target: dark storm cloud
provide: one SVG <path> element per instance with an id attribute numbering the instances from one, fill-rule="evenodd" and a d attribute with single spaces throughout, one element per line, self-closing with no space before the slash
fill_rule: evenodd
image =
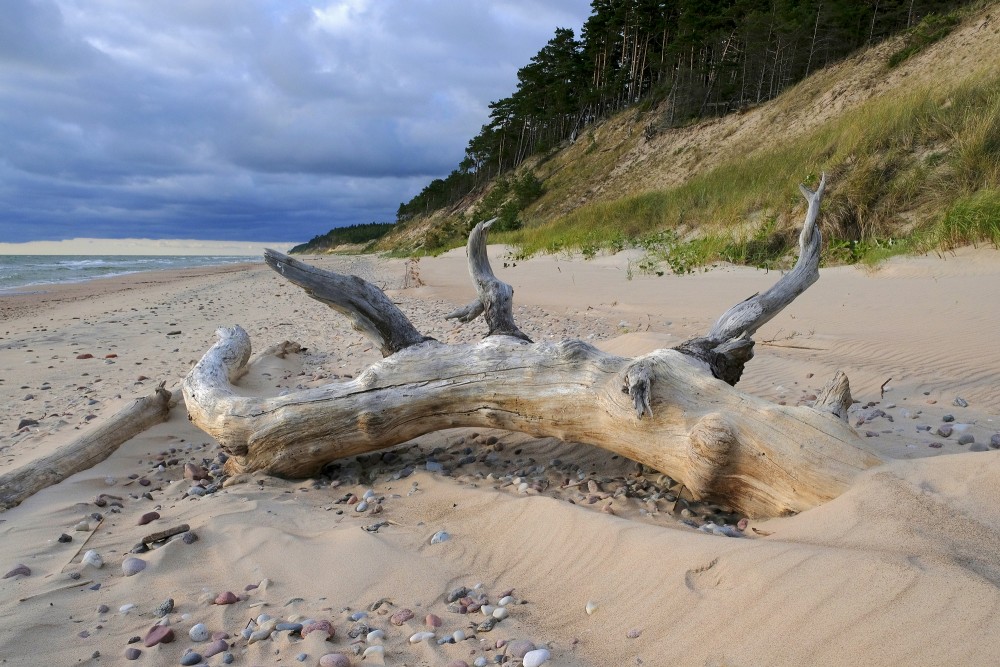
<path id="1" fill-rule="evenodd" d="M 338 2 L 239 0 L 148 2 L 137 0 L 14 0 L 6 4 L 0 34 L 0 241 L 11 242 L 85 236 L 264 240 L 281 237 L 301 241 L 337 225 L 392 219 L 397 205 L 458 164 L 466 143 L 488 119 L 488 102 L 513 93 L 516 72 L 561 26 L 577 29 L 590 11 L 587 0 L 535 3 L 530 0 L 487 1 L 349 0 Z"/>

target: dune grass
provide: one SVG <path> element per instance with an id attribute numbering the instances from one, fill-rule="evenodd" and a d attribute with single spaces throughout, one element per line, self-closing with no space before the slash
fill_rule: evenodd
<path id="1" fill-rule="evenodd" d="M 830 184 L 824 204 L 823 228 L 827 245 L 827 262 L 875 261 L 893 254 L 966 243 L 998 243 L 997 229 L 1000 225 L 997 186 L 1000 181 L 1000 73 L 987 70 L 935 88 L 919 88 L 897 96 L 877 98 L 784 145 L 761 150 L 698 175 L 678 187 L 587 205 L 565 216 L 504 235 L 500 240 L 519 246 L 521 254 L 578 250 L 588 254 L 639 245 L 669 231 L 673 236 L 653 249 L 668 258 L 681 252 L 702 263 L 720 260 L 766 266 L 793 250 L 804 206 L 796 187 L 799 182 L 815 187 L 820 172 L 827 171 Z"/>

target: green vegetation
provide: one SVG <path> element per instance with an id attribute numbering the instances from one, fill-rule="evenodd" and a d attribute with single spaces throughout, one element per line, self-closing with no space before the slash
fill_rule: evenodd
<path id="1" fill-rule="evenodd" d="M 656 0 L 593 0 L 591 13 L 578 38 L 571 29 L 557 28 L 551 40 L 517 73 L 517 89 L 509 96 L 491 104 L 490 120 L 468 144 L 463 161 L 446 178 L 434 180 L 410 201 L 399 205 L 396 221 L 403 222 L 453 206 L 486 188 L 491 180 L 514 171 L 528 158 L 546 154 L 566 141 L 587 135 L 589 150 L 597 150 L 590 128 L 629 107 L 649 115 L 643 133 L 648 137 L 696 119 L 722 115 L 761 104 L 816 71 L 890 35 L 908 30 L 904 47 L 889 60 L 893 66 L 947 34 L 958 20 L 948 12 L 966 4 L 969 0 L 880 0 L 874 3 L 851 0 L 679 0 L 667 3 Z"/>
<path id="2" fill-rule="evenodd" d="M 700 264 L 720 260 L 767 267 L 777 265 L 795 250 L 803 206 L 795 185 L 800 182 L 815 186 L 819 169 L 828 172 L 831 185 L 824 202 L 825 261 L 876 263 L 894 254 L 981 242 L 1000 243 L 1000 72 L 975 72 L 946 88 L 922 88 L 900 95 L 873 99 L 854 112 L 837 117 L 805 135 L 766 151 L 759 151 L 693 177 L 679 187 L 583 206 L 560 218 L 505 235 L 501 240 L 518 245 L 522 254 L 578 249 L 588 256 L 629 246 L 644 248 L 653 266 L 665 262 L 676 272 L 685 272 Z M 914 227 L 908 216 L 925 221 Z"/>
<path id="3" fill-rule="evenodd" d="M 384 236 L 394 227 L 394 223 L 367 223 L 332 229 L 324 234 L 313 237 L 309 242 L 295 246 L 290 250 L 290 254 L 313 254 L 325 252 L 344 244 L 349 244 L 353 245 L 370 243 Z"/>
<path id="4" fill-rule="evenodd" d="M 930 45 L 940 40 L 949 34 L 959 22 L 958 16 L 954 13 L 943 16 L 931 13 L 924 17 L 919 24 L 906 32 L 903 46 L 889 57 L 888 62 L 889 68 L 893 68 Z"/>

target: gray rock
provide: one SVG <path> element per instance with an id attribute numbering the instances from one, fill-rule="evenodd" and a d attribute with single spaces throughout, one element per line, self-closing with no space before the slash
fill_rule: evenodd
<path id="1" fill-rule="evenodd" d="M 947 423 L 950 422 L 954 422 L 955 419 L 953 415 L 949 414 L 946 414 L 942 416 L 942 421 Z"/>
<path id="2" fill-rule="evenodd" d="M 975 439 L 973 435 L 966 433 L 959 436 L 958 440 L 958 444 L 963 445 L 975 443 Z"/>
<path id="3" fill-rule="evenodd" d="M 165 616 L 169 614 L 173 611 L 174 607 L 174 601 L 172 598 L 168 598 L 168 599 L 164 601 L 154 609 L 153 614 L 154 616 L 159 617 Z"/>
<path id="4" fill-rule="evenodd" d="M 964 399 L 960 397 L 955 397 L 953 404 L 958 407 L 962 407 L 963 408 L 968 407 L 968 402 Z"/>
<path id="5" fill-rule="evenodd" d="M 990 450 L 985 444 L 981 443 L 973 443 L 970 448 L 970 452 L 984 452 Z"/>
<path id="6" fill-rule="evenodd" d="M 196 665 L 201 662 L 203 658 L 198 652 L 191 651 L 182 655 L 180 662 L 181 665 L 189 666 Z"/>
<path id="7" fill-rule="evenodd" d="M 1000 449 L 1000 433 L 991 436 L 990 443 L 990 448 L 995 449 Z"/>
<path id="8" fill-rule="evenodd" d="M 942 424 L 944 425 L 939 426 L 936 432 L 939 436 L 946 438 L 950 437 L 953 431 L 952 427 L 946 424 Z"/>
<path id="9" fill-rule="evenodd" d="M 449 603 L 454 602 L 467 595 L 469 591 L 466 587 L 460 587 L 453 590 L 446 595 L 445 601 Z M 1000 443 L 1000 434 L 996 435 L 998 436 L 994 436 Z"/>

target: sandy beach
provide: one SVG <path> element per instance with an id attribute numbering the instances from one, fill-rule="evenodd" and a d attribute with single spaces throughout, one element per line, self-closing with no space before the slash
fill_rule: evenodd
<path id="1" fill-rule="evenodd" d="M 740 538 L 709 534 L 694 527 L 725 510 L 695 504 L 684 514 L 669 509 L 661 475 L 597 448 L 501 431 L 457 429 L 427 435 L 389 451 L 337 462 L 312 479 L 286 480 L 260 475 L 207 492 L 189 477 L 218 473 L 220 449 L 177 408 L 165 422 L 128 441 L 110 458 L 0 514 L 0 576 L 23 564 L 31 572 L 0 579 L 0 665 L 188 664 L 319 665 L 324 654 L 343 653 L 348 665 L 520 664 L 526 646 L 549 651 L 551 666 L 702 665 L 980 665 L 1000 663 L 1000 503 L 1000 405 L 1000 251 L 966 248 L 953 254 L 896 259 L 874 273 L 851 267 L 823 268 L 820 280 L 757 334 L 757 348 L 739 389 L 790 406 L 806 402 L 838 369 L 848 373 L 855 400 L 849 422 L 892 462 L 868 472 L 842 497 L 793 517 L 751 522 Z M 173 390 L 214 341 L 217 327 L 241 324 L 257 350 L 291 339 L 306 351 L 257 363 L 240 384 L 248 394 L 270 395 L 352 378 L 381 355 L 341 317 L 260 264 L 125 276 L 0 297 L 0 474 L 24 466 L 95 428 L 162 381 Z M 490 256 L 498 277 L 514 286 L 517 324 L 537 341 L 579 338 L 619 355 L 637 356 L 705 332 L 727 307 L 776 282 L 779 273 L 725 265 L 684 276 L 649 276 L 630 271 L 628 252 L 585 260 L 558 255 L 515 262 L 493 245 Z M 406 278 L 405 261 L 364 256 L 309 259 L 325 268 L 361 276 L 383 288 L 423 333 L 445 342 L 475 341 L 486 333 L 482 320 L 459 326 L 443 316 L 474 296 L 462 250 L 418 261 L 420 284 Z M 190 529 L 133 554 L 146 537 L 184 524 Z M 149 631 L 164 618 L 175 639 L 149 645 Z M 479 604 L 504 608 L 488 630 Z M 122 565 L 131 556 L 145 561 L 146 568 L 127 577 Z M 93 549 L 104 566 L 80 562 Z M 424 630 L 435 637 L 410 643 Z"/>

